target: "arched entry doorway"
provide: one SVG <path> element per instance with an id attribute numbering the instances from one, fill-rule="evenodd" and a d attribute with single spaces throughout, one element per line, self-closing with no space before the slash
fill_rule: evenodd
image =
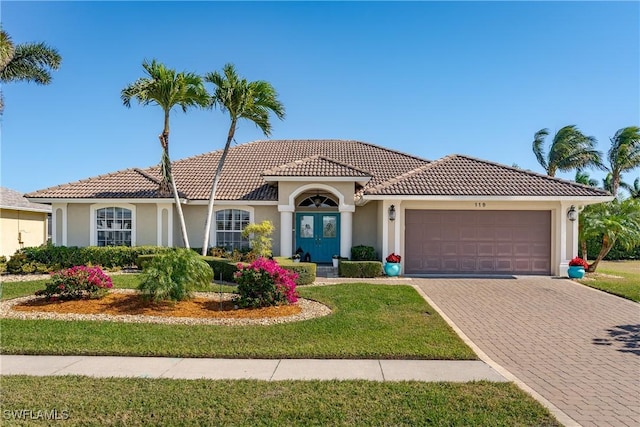
<path id="1" fill-rule="evenodd" d="M 295 252 L 300 254 L 304 260 L 307 256 L 309 261 L 319 263 L 330 263 L 333 255 L 340 255 L 340 214 L 338 210 L 338 203 L 331 194 L 316 192 L 302 194 L 298 199 L 296 209 L 295 236 Z"/>

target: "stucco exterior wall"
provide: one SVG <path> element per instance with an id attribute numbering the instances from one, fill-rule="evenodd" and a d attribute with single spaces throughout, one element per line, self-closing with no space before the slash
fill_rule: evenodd
<path id="1" fill-rule="evenodd" d="M 81 204 L 69 203 L 67 206 L 67 246 L 90 246 L 90 204 Z"/>
<path id="2" fill-rule="evenodd" d="M 370 202 L 363 206 L 356 207 L 353 218 L 353 246 L 364 245 L 374 247 L 379 256 L 381 253 L 381 247 L 380 230 L 378 218 L 378 208 L 379 202 L 373 201 L 375 202 Z"/>
<path id="3" fill-rule="evenodd" d="M 0 209 L 0 255 L 9 257 L 22 247 L 28 247 L 39 246 L 46 242 L 47 236 L 47 212 L 36 212 L 8 209 Z"/>
<path id="4" fill-rule="evenodd" d="M 136 246 L 153 245 L 157 245 L 157 204 L 138 204 L 135 206 L 136 216 Z"/>

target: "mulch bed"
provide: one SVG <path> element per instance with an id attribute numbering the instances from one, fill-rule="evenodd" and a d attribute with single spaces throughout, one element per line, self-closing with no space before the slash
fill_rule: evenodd
<path id="1" fill-rule="evenodd" d="M 274 318 L 294 315 L 301 312 L 301 308 L 298 304 L 251 309 L 236 309 L 233 302 L 228 300 L 221 301 L 209 298 L 197 297 L 190 300 L 173 303 L 154 303 L 145 301 L 140 294 L 120 293 L 111 293 L 100 299 L 95 299 L 64 301 L 48 301 L 44 298 L 37 298 L 14 305 L 12 310 L 21 311 L 48 312 L 67 314 L 71 313 L 80 314 L 140 315 L 150 316 L 173 317 L 206 318 L 256 319 L 263 318 Z"/>

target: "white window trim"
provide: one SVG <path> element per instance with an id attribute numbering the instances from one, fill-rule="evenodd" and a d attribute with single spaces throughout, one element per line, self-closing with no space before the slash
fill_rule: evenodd
<path id="1" fill-rule="evenodd" d="M 104 208 L 111 207 L 122 208 L 130 210 L 132 217 L 131 240 L 131 247 L 136 246 L 136 236 L 137 232 L 136 221 L 136 206 L 132 204 L 122 203 L 102 203 L 98 204 L 92 204 L 90 207 L 90 246 L 97 246 L 97 210 Z"/>
<path id="2" fill-rule="evenodd" d="M 52 204 L 52 243 L 57 246 L 67 246 L 67 203 L 62 203 L 58 204 Z M 61 210 L 62 218 L 61 220 L 62 230 L 58 230 L 57 223 L 57 211 L 59 208 Z M 58 241 L 57 238 L 58 231 L 61 231 L 61 240 L 63 241 Z"/>
<path id="3" fill-rule="evenodd" d="M 173 244 L 173 205 L 171 204 L 158 203 L 156 206 L 157 212 L 157 246 L 162 246 L 163 235 L 165 230 L 163 230 L 162 217 L 162 211 L 166 209 L 168 214 L 168 221 L 167 228 L 167 246 L 172 248 Z"/>
<path id="4" fill-rule="evenodd" d="M 217 247 L 217 224 L 215 219 L 217 212 L 222 211 L 235 209 L 249 212 L 249 223 L 255 223 L 255 210 L 252 206 L 229 205 L 225 205 L 218 208 L 214 208 L 213 217 L 213 226 L 211 227 L 210 238 L 210 246 Z"/>

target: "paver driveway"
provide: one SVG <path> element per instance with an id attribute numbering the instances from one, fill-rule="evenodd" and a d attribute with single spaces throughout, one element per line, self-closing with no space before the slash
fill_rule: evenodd
<path id="1" fill-rule="evenodd" d="M 486 354 L 582 426 L 640 426 L 640 304 L 594 290 L 567 280 L 544 277 L 521 277 L 514 279 L 415 279 L 412 283 L 419 286 L 446 315 Z"/>

